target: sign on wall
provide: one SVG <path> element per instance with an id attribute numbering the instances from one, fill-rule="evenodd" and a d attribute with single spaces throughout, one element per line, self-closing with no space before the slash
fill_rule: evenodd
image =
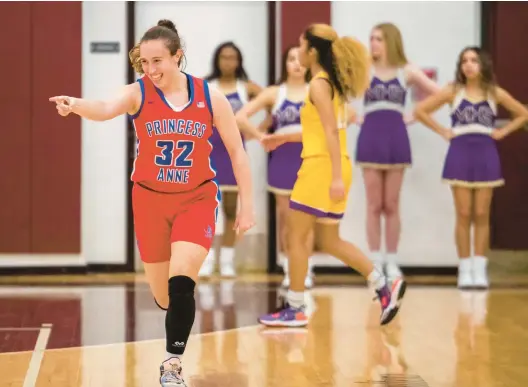
<path id="1" fill-rule="evenodd" d="M 90 52 L 93 53 L 119 53 L 120 51 L 120 43 L 118 42 L 91 42 L 90 45 Z"/>

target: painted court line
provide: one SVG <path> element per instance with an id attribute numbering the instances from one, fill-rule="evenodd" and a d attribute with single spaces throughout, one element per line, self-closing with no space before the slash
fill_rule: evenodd
<path id="1" fill-rule="evenodd" d="M 19 332 L 36 331 L 40 331 L 41 329 L 41 327 L 4 327 L 0 328 L 0 332 Z"/>
<path id="2" fill-rule="evenodd" d="M 45 352 L 51 353 L 83 349 L 91 349 L 110 348 L 118 346 L 139 345 L 157 343 L 165 343 L 165 339 L 150 339 L 148 340 L 141 340 L 129 342 L 120 342 L 107 344 L 85 345 L 78 347 L 69 347 L 49 349 Z M 219 336 L 229 334 L 233 332 L 237 332 L 241 333 L 247 331 L 255 330 L 256 331 L 265 329 L 263 325 L 257 324 L 256 325 L 244 326 L 246 327 L 233 328 L 215 331 L 203 333 L 192 333 L 190 337 L 202 338 L 204 337 L 217 335 Z M 0 353 L 0 356 L 7 355 L 11 355 L 14 353 L 23 353 L 19 351 L 9 352 Z M 29 352 L 28 350 L 23 352 Z"/>
<path id="3" fill-rule="evenodd" d="M 24 382 L 23 387 L 35 387 L 39 373 L 41 365 L 42 360 L 48 343 L 49 338 L 52 328 L 52 324 L 42 324 L 35 346 L 28 368 Z"/>

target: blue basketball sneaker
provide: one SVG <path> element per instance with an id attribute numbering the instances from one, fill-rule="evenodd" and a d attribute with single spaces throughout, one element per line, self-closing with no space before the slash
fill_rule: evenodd
<path id="1" fill-rule="evenodd" d="M 283 308 L 276 312 L 271 314 L 267 314 L 259 317 L 258 322 L 266 326 L 273 327 L 305 327 L 308 323 L 308 318 L 305 313 L 305 307 L 297 308 L 291 307 L 290 305 L 286 304 Z"/>

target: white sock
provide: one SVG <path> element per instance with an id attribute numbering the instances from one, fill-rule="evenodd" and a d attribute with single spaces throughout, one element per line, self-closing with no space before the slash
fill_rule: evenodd
<path id="1" fill-rule="evenodd" d="M 288 304 L 292 307 L 298 309 L 302 307 L 305 304 L 304 299 L 304 292 L 297 292 L 290 290 L 288 290 L 287 297 Z"/>
<path id="2" fill-rule="evenodd" d="M 397 257 L 397 253 L 387 253 L 386 258 L 387 258 L 387 262 L 391 264 L 397 264 L 398 259 Z"/>
<path id="3" fill-rule="evenodd" d="M 380 264 L 383 263 L 383 256 L 380 251 L 371 251 L 370 254 L 370 258 L 372 262 L 376 264 Z"/>
<path id="4" fill-rule="evenodd" d="M 472 270 L 472 260 L 470 257 L 466 257 L 464 258 L 460 258 L 458 264 L 459 273 L 460 272 L 468 272 Z"/>
<path id="5" fill-rule="evenodd" d="M 221 304 L 224 306 L 233 305 L 234 303 L 234 281 L 223 281 L 220 285 L 221 289 L 220 290 L 220 294 Z"/>
<path id="6" fill-rule="evenodd" d="M 198 289 L 200 305 L 201 309 L 204 310 L 208 311 L 214 309 L 215 299 L 214 290 L 210 284 L 200 284 L 199 286 L 198 284 Z"/>
<path id="7" fill-rule="evenodd" d="M 313 260 L 310 256 L 308 262 L 308 267 L 307 276 L 309 276 L 313 274 Z"/>
<path id="8" fill-rule="evenodd" d="M 381 273 L 375 268 L 374 268 L 372 272 L 367 276 L 368 283 L 376 289 L 379 289 L 386 285 L 386 280 L 385 276 Z"/>

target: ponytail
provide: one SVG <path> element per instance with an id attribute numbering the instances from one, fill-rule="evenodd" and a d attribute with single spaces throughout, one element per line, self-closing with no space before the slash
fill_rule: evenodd
<path id="1" fill-rule="evenodd" d="M 177 30 L 173 22 L 167 19 L 163 19 L 158 21 L 157 25 L 146 31 L 139 43 L 134 46 L 129 52 L 129 59 L 134 70 L 139 74 L 144 74 L 140 60 L 140 44 L 147 41 L 156 40 L 160 40 L 164 41 L 165 46 L 169 51 L 171 56 L 176 55 L 179 50 L 183 50 L 182 43 Z M 177 62 L 178 66 L 181 66 L 182 62 L 185 57 L 184 52 Z"/>
<path id="2" fill-rule="evenodd" d="M 140 62 L 140 51 L 139 44 L 136 44 L 129 52 L 129 59 L 134 70 L 139 74 L 143 74 L 143 70 L 142 66 Z"/>
<path id="3" fill-rule="evenodd" d="M 318 62 L 328 74 L 332 83 L 342 98 L 346 99 L 358 97 L 365 93 L 369 86 L 370 74 L 370 56 L 366 47 L 358 41 L 350 37 L 339 37 L 336 31 L 330 26 L 326 24 L 313 24 L 308 27 L 303 36 L 308 40 L 309 46 L 315 48 L 318 54 Z"/>
<path id="4" fill-rule="evenodd" d="M 364 94 L 369 86 L 370 74 L 370 60 L 368 52 L 365 46 L 360 42 L 350 37 L 341 37 L 332 41 L 332 52 L 334 59 L 334 66 L 338 82 L 342 91 L 343 97 L 348 98 L 348 97 L 355 98 Z"/>

